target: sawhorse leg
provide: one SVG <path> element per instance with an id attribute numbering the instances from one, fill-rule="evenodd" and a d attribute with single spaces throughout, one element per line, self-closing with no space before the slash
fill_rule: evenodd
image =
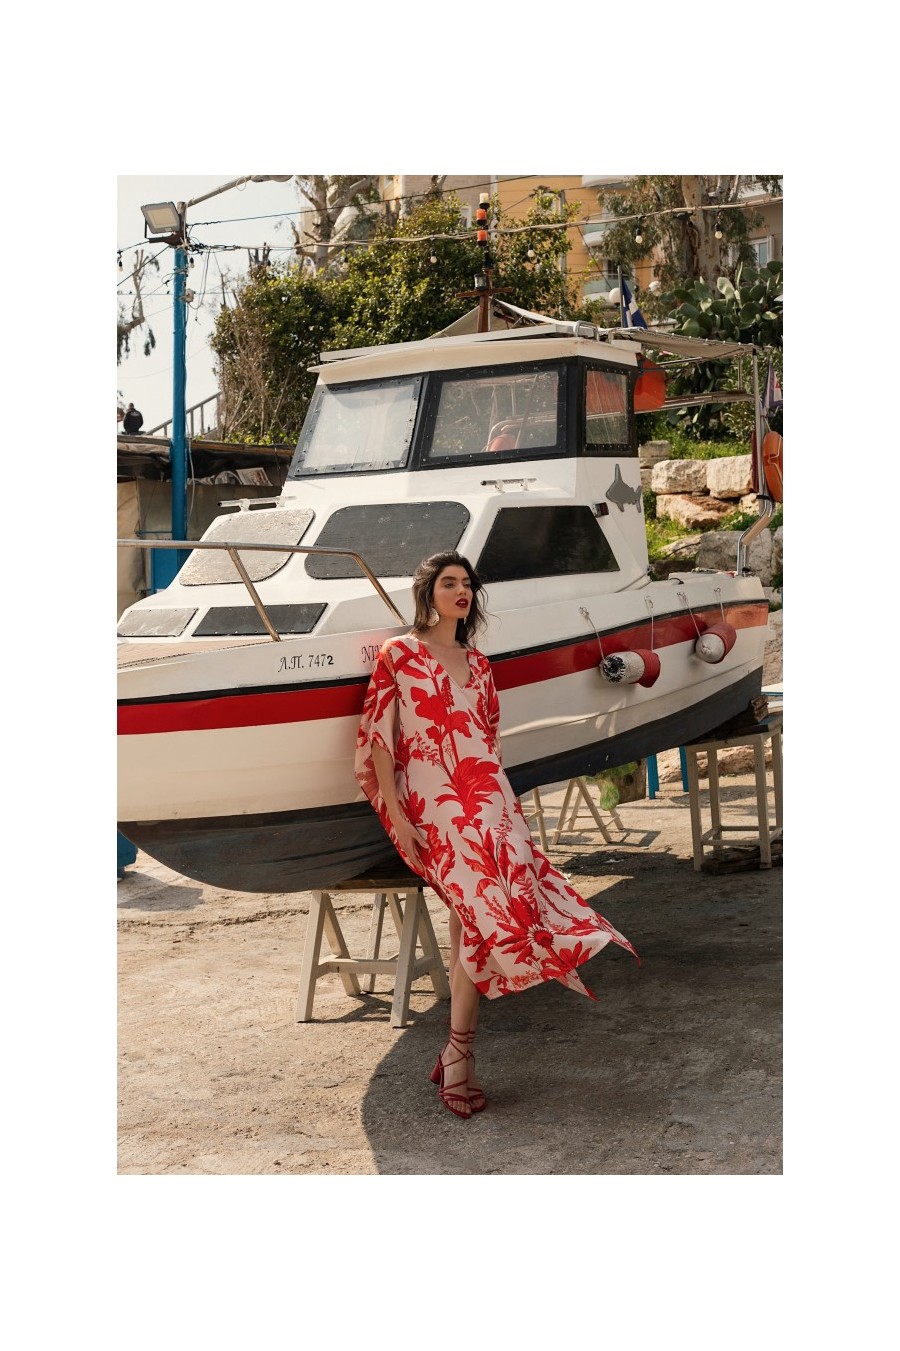
<path id="1" fill-rule="evenodd" d="M 404 1027 L 407 1021 L 411 988 L 417 966 L 428 965 L 428 972 L 434 989 L 439 998 L 450 998 L 450 989 L 422 889 L 406 892 L 400 928 L 400 942 L 390 1023 L 392 1027 Z M 424 955 L 420 962 L 416 961 L 416 939 L 421 943 Z M 393 893 L 391 898 L 399 911 L 399 897 Z M 392 904 L 395 921 L 397 917 Z"/>
<path id="2" fill-rule="evenodd" d="M 296 1021 L 310 1021 L 316 983 L 321 968 L 320 957 L 323 929 L 335 958 L 349 958 L 350 954 L 344 939 L 328 891 L 313 891 L 311 896 L 296 1012 Z M 358 998 L 362 993 L 358 979 L 352 971 L 341 969 L 339 973 L 346 993 Z"/>
<path id="3" fill-rule="evenodd" d="M 760 850 L 760 869 L 772 869 L 772 860 L 765 755 L 765 737 L 754 737 L 754 759 Z"/>
<path id="4" fill-rule="evenodd" d="M 700 808 L 700 802 L 699 775 L 697 763 L 697 753 L 689 752 L 687 756 L 687 765 L 689 788 L 689 803 L 692 834 L 693 856 L 693 864 L 694 870 L 700 871 L 702 867 L 703 852 L 702 839 L 702 822 Z"/>

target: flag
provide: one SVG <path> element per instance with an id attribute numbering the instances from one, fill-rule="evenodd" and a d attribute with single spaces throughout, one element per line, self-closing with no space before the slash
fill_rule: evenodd
<path id="1" fill-rule="evenodd" d="M 764 407 L 765 415 L 769 416 L 773 413 L 783 408 L 783 397 L 779 381 L 773 364 L 770 358 L 767 375 L 764 398 Z"/>
<path id="2" fill-rule="evenodd" d="M 622 311 L 624 327 L 629 328 L 641 327 L 646 329 L 648 326 L 626 283 L 623 278 L 621 285 Z"/>

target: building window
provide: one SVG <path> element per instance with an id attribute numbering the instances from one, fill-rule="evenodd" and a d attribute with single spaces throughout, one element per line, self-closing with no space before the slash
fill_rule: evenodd
<path id="1" fill-rule="evenodd" d="M 767 265 L 773 259 L 772 241 L 770 236 L 765 238 L 749 241 L 749 245 L 756 255 L 757 268 L 761 268 Z"/>

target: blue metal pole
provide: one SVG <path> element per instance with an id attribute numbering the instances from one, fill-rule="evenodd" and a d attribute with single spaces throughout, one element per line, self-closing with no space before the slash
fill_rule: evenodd
<path id="1" fill-rule="evenodd" d="M 171 448 L 172 529 L 174 539 L 187 539 L 187 466 L 185 414 L 186 404 L 186 358 L 185 345 L 186 323 L 184 295 L 187 269 L 187 252 L 180 246 L 175 249 L 174 296 L 173 409 Z M 182 566 L 188 554 L 183 551 L 169 551 L 175 559 L 175 573 Z"/>

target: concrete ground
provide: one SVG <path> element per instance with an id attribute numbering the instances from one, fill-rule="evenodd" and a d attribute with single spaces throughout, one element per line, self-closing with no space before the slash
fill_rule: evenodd
<path id="1" fill-rule="evenodd" d="M 777 1174 L 781 1172 L 781 868 L 713 874 L 693 871 L 688 800 L 679 783 L 664 783 L 658 798 L 619 806 L 623 829 L 606 846 L 587 814 L 549 855 L 588 900 L 634 943 L 642 963 L 611 944 L 581 972 L 599 1000 L 592 1002 L 553 983 L 495 1001 L 483 1001 L 476 1057 L 490 1106 L 467 1122 L 443 1110 L 428 1076 L 445 1036 L 448 1004 L 436 1000 L 427 978 L 414 984 L 408 1028 L 390 1028 L 390 982 L 381 978 L 372 996 L 348 998 L 337 975 L 320 978 L 311 1024 L 296 1024 L 294 1014 L 309 895 L 257 895 L 220 890 L 183 878 L 141 853 L 118 885 L 120 980 L 120 1174 Z M 363 952 L 368 931 L 369 899 L 345 894 L 335 901 L 351 951 Z M 753 802 L 752 778 L 744 774 L 723 781 L 723 806 L 738 816 Z M 425 891 L 439 941 L 447 954 L 447 913 L 432 892 Z M 550 824 L 555 822 L 564 786 L 541 791 Z"/>

